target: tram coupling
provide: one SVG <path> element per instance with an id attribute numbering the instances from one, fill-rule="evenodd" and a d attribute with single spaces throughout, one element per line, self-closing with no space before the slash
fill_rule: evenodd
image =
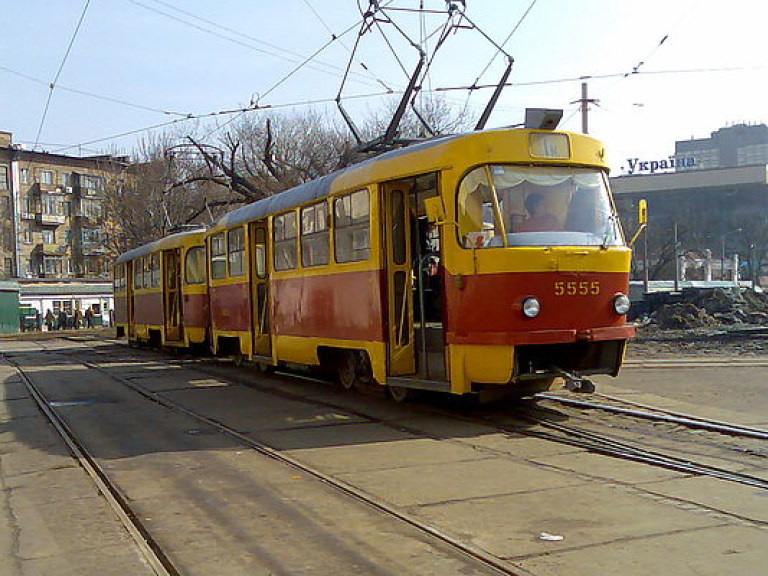
<path id="1" fill-rule="evenodd" d="M 564 386 L 567 390 L 578 393 L 594 393 L 596 388 L 594 383 L 589 379 L 576 373 L 573 373 L 562 370 L 558 370 L 558 375 L 564 379 Z"/>

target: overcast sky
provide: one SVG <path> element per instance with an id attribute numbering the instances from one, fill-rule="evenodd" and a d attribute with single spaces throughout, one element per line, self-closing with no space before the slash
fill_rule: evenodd
<path id="1" fill-rule="evenodd" d="M 13 132 L 14 142 L 65 153 L 131 152 L 146 128 L 181 119 L 183 114 L 200 115 L 239 108 L 255 101 L 289 111 L 295 103 L 333 100 L 340 89 L 341 78 L 357 36 L 364 0 L 93 0 L 2 0 L 0 68 L 0 130 Z M 589 112 L 590 133 L 606 142 L 614 173 L 621 173 L 629 158 L 662 159 L 673 153 L 675 140 L 708 137 L 711 132 L 731 123 L 768 123 L 768 70 L 764 38 L 768 12 L 767 0 L 580 0 L 466 0 L 466 14 L 482 32 L 504 48 L 515 60 L 510 80 L 517 85 L 507 88 L 487 126 L 505 126 L 523 121 L 525 107 L 564 108 L 563 129 L 581 131 L 578 107 L 582 77 L 589 77 L 589 96 L 599 101 Z M 376 28 L 361 38 L 359 50 L 342 95 L 358 123 L 396 97 L 380 95 L 388 89 L 401 91 L 408 79 Z M 462 29 L 451 35 L 438 53 L 424 86 L 425 90 L 496 82 L 505 67 L 504 57 L 492 59 L 498 50 L 476 30 Z M 414 42 L 441 28 L 445 15 L 427 15 L 423 20 L 403 11 L 390 11 L 391 17 Z M 490 94 L 489 90 L 442 92 L 455 108 L 478 116 Z M 381 25 L 407 71 L 415 66 L 417 53 L 392 26 Z M 224 115 L 157 128 L 180 134 L 194 127 L 204 132 L 233 117 Z M 380 0 L 390 7 L 418 7 L 419 0 Z M 444 10 L 444 0 L 423 0 L 426 8 Z M 335 116 L 333 102 L 313 105 Z M 289 75 L 296 67 L 325 46 L 311 62 Z M 426 47 L 433 50 L 437 36 L 430 36 Z"/>

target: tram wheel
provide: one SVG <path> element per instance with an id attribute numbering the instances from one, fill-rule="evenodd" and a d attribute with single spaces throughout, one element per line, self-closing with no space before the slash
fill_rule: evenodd
<path id="1" fill-rule="evenodd" d="M 404 403 L 413 400 L 416 396 L 417 392 L 413 389 L 399 386 L 395 386 L 387 385 L 387 391 L 391 399 L 398 403 Z"/>
<path id="2" fill-rule="evenodd" d="M 346 351 L 342 353 L 337 363 L 337 374 L 338 380 L 342 387 L 347 390 L 350 390 L 354 388 L 357 381 L 357 374 L 355 353 Z"/>

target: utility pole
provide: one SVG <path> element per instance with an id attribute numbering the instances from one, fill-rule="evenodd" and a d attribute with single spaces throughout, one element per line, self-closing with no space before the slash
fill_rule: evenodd
<path id="1" fill-rule="evenodd" d="M 674 254 L 674 269 L 675 273 L 674 280 L 674 292 L 678 292 L 680 284 L 680 261 L 678 253 L 678 224 L 676 220 L 674 222 L 673 234 Z"/>
<path id="2" fill-rule="evenodd" d="M 581 98 L 570 103 L 580 103 L 582 122 L 582 131 L 584 134 L 588 134 L 588 118 L 589 104 L 596 104 L 600 101 L 588 98 L 588 86 L 587 82 L 582 82 L 581 87 Z"/>

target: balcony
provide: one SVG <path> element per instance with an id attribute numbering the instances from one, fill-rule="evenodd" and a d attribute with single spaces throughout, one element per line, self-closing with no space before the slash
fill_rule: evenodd
<path id="1" fill-rule="evenodd" d="M 59 214 L 51 214 L 43 212 L 36 212 L 36 220 L 39 225 L 52 225 L 57 226 L 66 223 L 66 216 Z"/>
<path id="2" fill-rule="evenodd" d="M 96 244 L 85 244 L 85 242 L 82 246 L 82 252 L 83 256 L 103 256 L 106 252 L 106 248 L 104 245 Z"/>
<path id="3" fill-rule="evenodd" d="M 39 243 L 34 247 L 34 251 L 40 254 L 47 255 L 61 255 L 67 252 L 68 248 L 66 244 L 61 245 L 52 243 Z"/>

